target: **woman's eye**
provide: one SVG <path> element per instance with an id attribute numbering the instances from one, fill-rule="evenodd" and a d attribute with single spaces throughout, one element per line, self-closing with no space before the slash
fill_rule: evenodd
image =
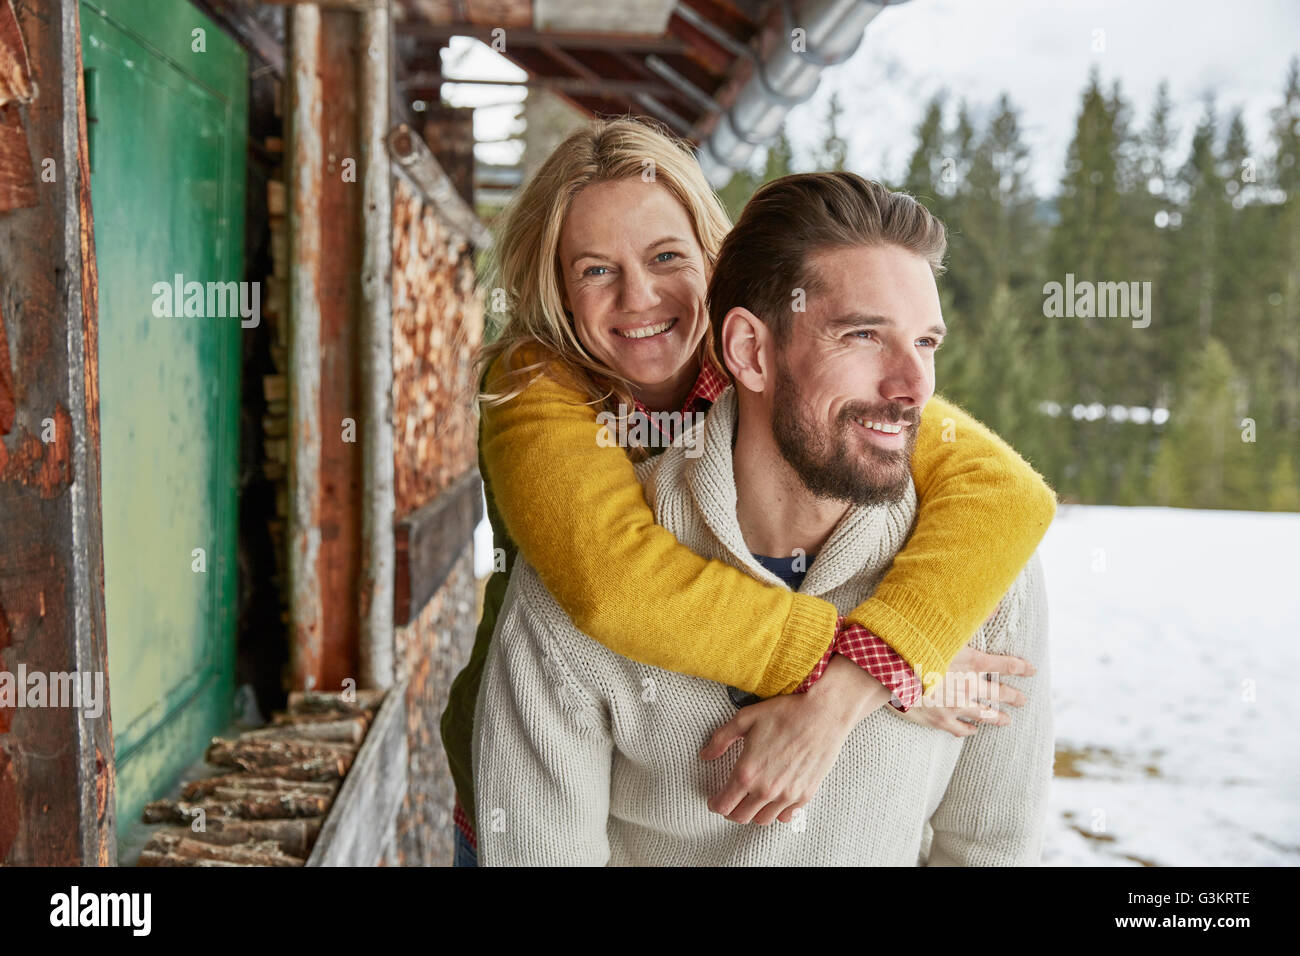
<path id="1" fill-rule="evenodd" d="M 593 275 L 597 274 L 595 270 L 602 270 L 607 269 L 607 267 L 601 266 L 592 266 L 583 271 L 584 276 L 589 275 Z"/>
<path id="2" fill-rule="evenodd" d="M 662 252 L 656 256 L 656 261 L 663 262 L 671 261 L 662 257 L 666 257 L 664 256 L 673 257 L 677 257 L 679 253 L 673 252 Z"/>

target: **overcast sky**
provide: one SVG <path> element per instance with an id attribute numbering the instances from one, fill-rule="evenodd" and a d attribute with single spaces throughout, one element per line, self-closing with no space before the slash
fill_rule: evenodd
<path id="1" fill-rule="evenodd" d="M 848 63 L 828 70 L 814 99 L 791 112 L 787 122 L 800 167 L 812 166 L 811 150 L 823 135 L 826 100 L 836 90 L 844 104 L 850 168 L 866 175 L 897 179 L 914 144 L 914 131 L 928 98 L 943 87 L 978 111 L 988 110 L 1004 90 L 1017 106 L 1033 158 L 1032 179 L 1040 195 L 1054 193 L 1090 69 L 1096 65 L 1106 86 L 1118 78 L 1138 125 L 1145 125 L 1159 81 L 1167 79 L 1177 110 L 1181 156 L 1208 92 L 1214 95 L 1221 119 L 1241 106 L 1254 150 L 1265 146 L 1269 111 L 1278 104 L 1289 60 L 1300 53 L 1300 0 L 1069 0 L 1045 3 L 1038 0 L 914 0 L 882 11 L 869 26 L 859 50 Z M 459 68 L 462 75 L 522 78 L 522 72 L 481 45 Z M 444 92 L 454 103 L 498 103 L 518 97 L 519 90 L 446 86 Z M 475 120 L 479 139 L 499 138 L 508 132 L 506 109 L 485 109 Z M 490 162 L 511 161 L 509 151 L 480 146 L 479 157 Z"/>

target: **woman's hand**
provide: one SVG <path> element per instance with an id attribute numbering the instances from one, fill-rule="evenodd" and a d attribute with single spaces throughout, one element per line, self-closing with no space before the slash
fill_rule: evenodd
<path id="1" fill-rule="evenodd" d="M 920 725 L 946 731 L 958 737 L 973 735 L 981 724 L 1004 726 L 1011 722 L 1011 715 L 994 707 L 993 703 L 1002 703 L 1017 707 L 1023 706 L 1027 699 L 1023 693 L 995 679 L 995 675 L 1033 676 L 1037 669 L 1027 661 L 1017 657 L 988 654 L 966 644 L 953 660 L 947 673 L 933 685 L 929 692 L 905 713 L 895 712 L 898 717 Z"/>
<path id="2" fill-rule="evenodd" d="M 723 755 L 736 741 L 744 739 L 743 752 L 722 790 L 708 800 L 709 809 L 734 822 L 769 825 L 776 820 L 791 822 L 795 811 L 810 802 L 840 752 L 847 735 L 860 720 L 890 699 L 890 691 L 855 663 L 836 654 L 823 675 L 805 694 L 784 695 L 744 707 L 714 733 L 700 753 L 701 760 L 714 760 Z"/>

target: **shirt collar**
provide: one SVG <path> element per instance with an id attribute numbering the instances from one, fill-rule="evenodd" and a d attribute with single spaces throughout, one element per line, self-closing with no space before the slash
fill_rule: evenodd
<path id="1" fill-rule="evenodd" d="M 701 404 L 707 410 L 730 384 L 728 378 L 706 357 L 701 364 L 701 370 L 681 409 L 681 413 L 690 413 L 701 410 Z M 635 409 L 648 417 L 651 413 L 639 399 L 634 401 Z"/>

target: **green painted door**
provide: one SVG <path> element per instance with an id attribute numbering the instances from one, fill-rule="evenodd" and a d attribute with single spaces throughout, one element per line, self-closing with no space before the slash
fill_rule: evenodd
<path id="1" fill-rule="evenodd" d="M 95 240 L 99 279 L 99 357 L 104 555 L 110 691 L 117 766 L 117 810 L 120 833 L 194 760 L 231 715 L 235 636 L 240 314 L 224 295 L 208 296 L 209 284 L 241 281 L 247 111 L 246 53 L 186 0 L 82 0 L 81 9 Z"/>

